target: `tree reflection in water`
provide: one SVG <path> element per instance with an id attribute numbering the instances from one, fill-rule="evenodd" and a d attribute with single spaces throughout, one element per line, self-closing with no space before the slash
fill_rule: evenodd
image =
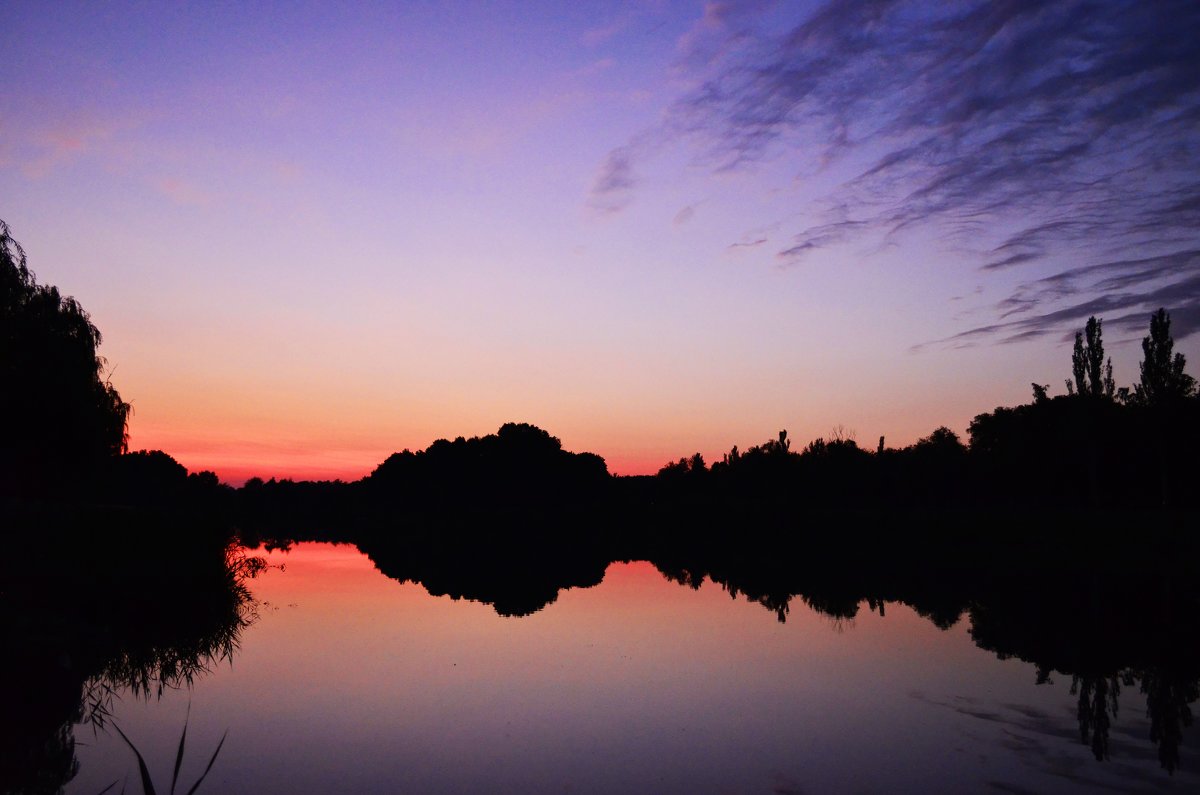
<path id="1" fill-rule="evenodd" d="M 694 589 L 711 580 L 731 595 L 760 605 L 785 623 L 794 599 L 845 627 L 864 606 L 884 616 L 887 602 L 903 603 L 944 631 L 967 615 L 975 644 L 1002 659 L 1016 658 L 1034 665 L 1034 683 L 1048 683 L 1055 672 L 1069 678 L 1076 701 L 1079 736 L 1099 761 L 1107 758 L 1122 689 L 1138 688 L 1146 700 L 1150 734 L 1162 768 L 1171 773 L 1178 769 L 1184 729 L 1192 724 L 1191 704 L 1200 696 L 1200 621 L 1195 612 L 1200 585 L 1191 574 L 1194 541 L 1171 530 L 1160 538 L 1147 537 L 1118 556 L 1102 546 L 1082 550 L 1070 536 L 1054 537 L 1029 527 L 1038 555 L 1032 556 L 1020 538 L 993 544 L 983 532 L 974 547 L 959 540 L 910 546 L 911 537 L 876 542 L 870 553 L 855 549 L 855 535 L 815 537 L 808 548 L 760 550 L 749 533 L 745 542 L 707 542 L 708 535 L 658 537 L 651 542 L 610 537 L 608 545 L 597 540 L 604 533 L 558 533 L 551 522 L 510 533 L 472 535 L 462 526 L 453 533 L 365 534 L 357 543 L 383 573 L 399 581 L 418 583 L 433 595 L 449 595 L 490 604 L 502 616 L 526 616 L 554 602 L 562 589 L 595 586 L 613 561 L 649 560 L 668 581 Z"/>
<path id="2" fill-rule="evenodd" d="M 1068 677 L 1076 701 L 1079 736 L 1099 760 L 1107 759 L 1121 692 L 1140 692 L 1146 702 L 1150 736 L 1162 768 L 1173 773 L 1180 765 L 1180 747 L 1200 690 L 1200 622 L 1194 610 L 1200 585 L 1191 573 L 1195 542 L 1145 542 L 1116 555 L 1038 536 L 1038 556 L 1027 555 L 1019 539 L 995 546 L 942 539 L 920 544 L 900 534 L 890 543 L 877 539 L 868 555 L 855 549 L 856 535 L 843 527 L 796 549 L 760 549 L 749 532 L 745 541 L 706 541 L 707 536 L 638 536 L 572 522 L 570 534 L 544 518 L 515 532 L 491 524 L 481 531 L 468 522 L 407 532 L 361 531 L 326 540 L 354 541 L 384 574 L 398 581 L 418 583 L 431 593 L 478 601 L 515 620 L 547 607 L 564 588 L 593 587 L 615 561 L 648 560 L 670 581 L 693 590 L 708 581 L 787 622 L 793 599 L 845 626 L 865 607 L 884 616 L 889 602 L 904 604 L 943 630 L 967 616 L 973 643 L 998 657 L 1024 660 L 1033 666 L 1032 684 Z M 0 793 L 57 793 L 76 773 L 73 724 L 82 722 L 103 730 L 116 694 L 129 692 L 146 699 L 185 686 L 235 654 L 242 632 L 256 619 L 255 604 L 245 584 L 265 563 L 234 545 L 228 533 L 205 527 L 165 527 L 148 514 L 111 514 L 59 517 L 59 528 L 87 519 L 95 531 L 68 546 L 42 522 L 18 536 L 3 564 L 6 589 L 0 596 L 0 629 L 17 641 L 0 660 L 0 673 L 13 706 L 0 731 Z"/>
<path id="3" fill-rule="evenodd" d="M 74 724 L 91 725 L 95 731 L 107 731 L 114 700 L 127 692 L 137 698 L 156 698 L 171 689 L 185 688 L 236 653 L 243 631 L 257 619 L 256 604 L 245 583 L 263 568 L 264 559 L 246 554 L 225 531 L 210 527 L 182 526 L 148 514 L 89 509 L 80 513 L 62 512 L 53 516 L 17 517 L 29 532 L 12 536 L 15 547 L 3 563 L 4 590 L 0 595 L 0 628 L 14 641 L 0 658 L 0 678 L 6 691 L 7 720 L 0 724 L 0 793 L 58 793 L 77 773 Z"/>
<path id="4" fill-rule="evenodd" d="M 179 611 L 174 619 L 157 628 L 156 634 L 144 636 L 141 643 L 124 646 L 104 664 L 102 669 L 84 683 L 83 713 L 80 722 L 103 726 L 111 712 L 112 701 L 116 694 L 126 692 L 139 699 L 161 698 L 165 691 L 191 687 L 196 679 L 210 673 L 218 663 L 230 663 L 239 648 L 242 632 L 258 619 L 257 605 L 244 581 L 258 575 L 266 565 L 263 557 L 250 555 L 238 544 L 232 541 L 225 548 L 225 581 L 221 590 L 200 595 L 212 600 L 190 605 L 177 604 Z"/>

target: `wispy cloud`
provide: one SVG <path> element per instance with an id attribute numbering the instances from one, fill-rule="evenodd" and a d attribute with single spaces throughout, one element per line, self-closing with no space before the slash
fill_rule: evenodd
<path id="1" fill-rule="evenodd" d="M 705 3 L 700 18 L 676 41 L 676 49 L 681 58 L 681 66 L 707 66 L 732 55 L 740 45 L 752 41 L 754 34 L 752 28 L 757 17 L 773 3 L 769 0 L 716 0 Z"/>
<path id="2" fill-rule="evenodd" d="M 756 238 L 756 239 L 740 242 L 731 243 L 727 248 L 731 250 L 755 248 L 764 244 L 767 242 L 767 238 Z"/>
<path id="3" fill-rule="evenodd" d="M 625 208 L 632 200 L 632 191 L 637 183 L 632 166 L 633 152 L 632 147 L 626 146 L 612 150 L 602 165 L 591 191 L 590 202 L 593 209 L 605 214 L 617 212 Z"/>
<path id="4" fill-rule="evenodd" d="M 1172 307 L 1172 333 L 1178 340 L 1200 331 L 1200 248 L 1140 259 L 1108 261 L 1061 271 L 1019 286 L 1015 292 L 997 304 L 998 322 L 977 326 L 947 338 L 915 346 L 916 350 L 935 345 L 957 346 L 984 341 L 1017 342 L 1046 335 L 1063 334 L 1065 339 L 1079 324 L 1079 319 L 1093 315 L 1104 316 L 1107 326 L 1133 335 L 1143 334 L 1148 327 L 1150 314 L 1160 306 Z"/>
<path id="5" fill-rule="evenodd" d="M 993 274 L 1052 268 L 1057 261 L 1091 262 L 1098 270 L 1052 274 L 1070 289 L 1026 289 L 995 306 L 997 323 L 971 329 L 959 340 L 1010 340 L 1057 333 L 1094 311 L 1134 311 L 1158 300 L 1173 309 L 1179 338 L 1199 328 L 1187 321 L 1200 307 L 1177 253 L 1200 247 L 1200 14 L 1195 0 L 1033 3 L 986 0 L 949 4 L 908 0 L 847 0 L 824 3 L 780 35 L 753 23 L 761 3 L 711 3 L 680 44 L 682 66 L 695 79 L 668 111 L 658 135 L 701 142 L 719 168 L 752 168 L 782 152 L 817 164 L 853 157 L 869 161 L 823 199 L 838 212 L 797 232 L 776 255 L 787 264 L 831 246 L 866 237 L 892 238 L 916 227 L 987 243 L 972 266 Z M 595 187 L 613 212 L 629 204 L 643 148 L 633 144 L 614 151 Z"/>

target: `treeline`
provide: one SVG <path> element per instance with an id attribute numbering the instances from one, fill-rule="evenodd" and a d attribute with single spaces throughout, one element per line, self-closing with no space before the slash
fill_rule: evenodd
<path id="1" fill-rule="evenodd" d="M 424 450 L 395 453 L 362 480 L 351 483 L 252 479 L 239 490 L 220 484 L 212 472 L 190 474 L 164 451 L 125 452 L 129 406 L 107 380 L 97 349 L 101 335 L 76 301 L 36 282 L 23 252 L 0 221 L 0 372 L 9 388 L 0 391 L 7 431 L 0 435 L 0 500 L 89 501 L 165 511 L 179 509 L 236 524 L 247 532 L 345 531 L 354 533 L 455 526 L 455 532 L 476 535 L 557 525 L 720 531 L 731 522 L 752 519 L 765 527 L 809 516 L 858 516 L 867 522 L 944 512 L 1049 510 L 1068 523 L 1096 511 L 1196 510 L 1194 484 L 1200 472 L 1200 400 L 1182 354 L 1174 352 L 1169 315 L 1161 309 L 1151 317 L 1137 384 L 1118 389 L 1103 347 L 1101 322 L 1093 317 L 1076 337 L 1066 394 L 1050 397 L 1048 386 L 1033 384 L 1032 402 L 977 415 L 964 440 L 944 427 L 908 447 L 864 449 L 846 434 L 813 440 L 797 451 L 786 433 L 743 451 L 736 448 L 710 465 L 698 454 L 667 465 L 654 477 L 611 477 L 599 455 L 564 451 L 559 440 L 533 425 L 509 423 L 487 436 L 437 441 Z"/>
<path id="2" fill-rule="evenodd" d="M 494 434 L 451 440 L 439 439 L 422 451 L 405 450 L 390 456 L 368 476 L 356 482 L 301 482 L 252 478 L 234 496 L 233 505 L 239 520 L 247 527 L 268 530 L 354 530 L 405 527 L 413 531 L 433 525 L 473 528 L 472 535 L 485 535 L 497 529 L 572 519 L 582 522 L 602 508 L 610 496 L 612 480 L 602 457 L 591 453 L 574 453 L 563 450 L 560 440 L 541 429 L 525 423 L 507 423 Z"/>
<path id="3" fill-rule="evenodd" d="M 745 502 L 803 511 L 966 508 L 1087 510 L 1171 508 L 1195 509 L 1197 496 L 1194 485 L 1200 472 L 1200 400 L 1182 354 L 1173 352 L 1169 315 L 1162 308 L 1150 317 L 1150 331 L 1142 343 L 1141 381 L 1131 387 L 1118 389 L 1113 382 L 1111 360 L 1104 357 L 1101 321 L 1091 318 L 1076 339 L 1066 394 L 1050 398 L 1047 386 L 1034 384 L 1031 403 L 980 414 L 971 421 L 966 443 L 945 426 L 904 449 L 885 448 L 882 437 L 875 450 L 866 450 L 844 434 L 815 440 L 796 452 L 786 433 L 744 451 L 734 449 L 709 467 L 699 454 L 664 466 L 657 475 L 661 494 L 670 501 Z"/>
<path id="4" fill-rule="evenodd" d="M 1193 486 L 1200 474 L 1200 400 L 1183 356 L 1173 351 L 1169 315 L 1162 309 L 1152 315 L 1139 382 L 1123 390 L 1112 384 L 1111 362 L 1104 358 L 1100 321 L 1092 319 L 1078 338 L 1066 394 L 1050 397 L 1046 386 L 1034 384 L 1030 403 L 979 414 L 971 423 L 965 441 L 944 426 L 905 448 L 865 449 L 844 432 L 813 440 L 797 451 L 786 433 L 744 450 L 735 448 L 709 466 L 699 453 L 666 465 L 653 477 L 610 477 L 600 456 L 563 451 L 560 440 L 529 424 L 508 424 L 488 436 L 436 441 L 424 451 L 395 453 L 361 481 L 316 483 L 252 479 L 232 497 L 232 507 L 247 526 L 277 530 L 422 528 L 432 524 L 463 525 L 455 532 L 481 535 L 512 525 L 530 530 L 543 524 L 608 525 L 611 533 L 636 527 L 649 532 L 672 530 L 715 532 L 737 520 L 782 525 L 809 517 L 839 516 L 869 523 L 942 514 L 961 516 L 987 511 L 1027 517 L 1026 521 L 1076 523 L 1085 515 L 1116 510 L 1136 515 L 1149 511 L 1195 512 L 1197 495 Z"/>

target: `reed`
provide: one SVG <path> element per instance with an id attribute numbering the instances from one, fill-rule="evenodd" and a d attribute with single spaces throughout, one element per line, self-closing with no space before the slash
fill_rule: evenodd
<path id="1" fill-rule="evenodd" d="M 111 724 L 121 738 L 134 753 L 137 761 L 143 795 L 158 795 L 154 785 L 144 757 L 136 746 L 114 721 Z M 188 724 L 190 717 L 190 708 L 184 724 L 176 754 L 169 793 L 175 795 L 185 751 Z M 194 795 L 210 772 L 222 748 L 228 732 L 226 730 L 218 743 L 203 772 L 193 785 L 188 789 L 185 795 Z M 97 795 L 104 795 L 112 790 L 119 783 L 115 780 Z M 122 784 L 120 795 L 124 795 L 127 782 Z"/>

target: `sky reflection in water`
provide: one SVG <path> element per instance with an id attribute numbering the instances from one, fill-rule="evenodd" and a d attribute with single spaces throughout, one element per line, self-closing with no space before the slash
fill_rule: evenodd
<path id="1" fill-rule="evenodd" d="M 795 602 L 785 624 L 759 605 L 733 598 L 709 581 L 695 591 L 666 581 L 648 562 L 613 563 L 598 587 L 563 591 L 555 603 L 526 618 L 500 618 L 489 605 L 429 596 L 421 586 L 387 579 L 355 547 L 305 543 L 269 557 L 285 569 L 268 571 L 251 584 L 262 614 L 231 663 L 198 682 L 191 693 L 178 691 L 150 704 L 125 696 L 113 713 L 165 784 L 190 698 L 191 719 L 182 781 L 194 780 L 226 727 L 230 737 L 201 792 L 654 792 L 1033 791 L 1193 791 L 1199 784 L 1193 729 L 1183 741 L 1181 769 L 1171 778 L 1159 768 L 1141 694 L 1127 686 L 1111 733 L 1110 760 L 1098 764 L 1080 739 L 1069 676 L 1036 687 L 1033 665 L 998 658 L 972 644 L 965 619 L 945 632 L 900 604 L 887 604 L 885 618 L 864 608 L 852 622 L 837 622 Z M 136 775 L 135 759 L 118 741 L 79 727 L 81 770 L 68 793 L 96 793 L 113 780 Z"/>

